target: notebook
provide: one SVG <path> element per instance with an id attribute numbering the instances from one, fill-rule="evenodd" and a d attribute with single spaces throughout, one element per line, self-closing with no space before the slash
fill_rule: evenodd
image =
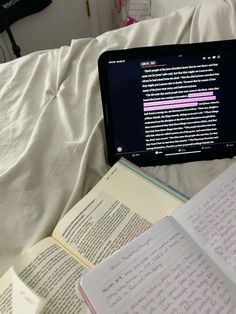
<path id="1" fill-rule="evenodd" d="M 112 166 L 121 156 L 140 166 L 176 163 L 192 161 L 230 157 L 234 156 L 236 151 L 236 124 L 235 83 L 236 64 L 235 60 L 236 50 L 236 40 L 228 40 L 224 41 L 171 45 L 107 51 L 100 56 L 98 63 L 100 85 L 104 116 L 108 161 Z"/>

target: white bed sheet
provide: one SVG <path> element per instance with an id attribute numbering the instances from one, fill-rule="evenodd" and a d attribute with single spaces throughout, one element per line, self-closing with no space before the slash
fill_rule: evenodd
<path id="1" fill-rule="evenodd" d="M 167 15 L 180 8 L 186 6 L 194 6 L 199 3 L 200 0 L 152 0 L 151 3 L 151 16 L 154 17 L 160 17 L 166 15 Z"/>
<path id="2" fill-rule="evenodd" d="M 195 7 L 185 7 L 165 17 L 144 21 L 123 29 L 108 32 L 96 38 L 73 40 L 70 47 L 34 53 L 0 66 L 0 237 L 0 275 L 12 264 L 16 257 L 39 240 L 50 234 L 58 221 L 105 173 L 108 169 L 105 159 L 105 145 L 103 127 L 103 120 L 97 70 L 97 59 L 103 50 L 174 43 L 183 43 L 236 38 L 236 7 L 235 0 L 203 0 Z M 148 167 L 147 171 L 188 196 L 192 196 L 235 160 L 228 159 L 196 162 L 166 166 Z"/>

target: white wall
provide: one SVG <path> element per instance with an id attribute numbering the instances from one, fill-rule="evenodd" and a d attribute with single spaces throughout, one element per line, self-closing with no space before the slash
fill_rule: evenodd
<path id="1" fill-rule="evenodd" d="M 70 45 L 71 40 L 73 39 L 96 36 L 107 30 L 111 29 L 112 25 L 111 8 L 111 0 L 89 0 L 91 17 L 88 17 L 86 0 L 53 0 L 51 4 L 42 11 L 24 18 L 11 25 L 11 29 L 17 43 L 21 49 L 21 55 L 25 55 L 32 52 L 42 50 L 60 47 L 64 45 Z M 7 58 L 13 59 L 14 55 L 12 51 L 10 42 L 6 32 L 5 32 L 0 35 L 0 44 L 5 50 Z M 2 59 L 2 53 L 0 49 L 0 62 Z"/>
<path id="2" fill-rule="evenodd" d="M 16 41 L 21 48 L 23 56 L 24 55 L 34 51 L 42 50 L 52 48 L 56 48 L 61 46 L 70 44 L 71 39 L 75 38 L 91 36 L 90 22 L 87 15 L 86 0 L 53 0 L 52 4 L 40 12 L 29 16 L 18 21 L 11 26 L 11 29 L 14 35 Z M 3 37 L 8 41 L 8 36 L 4 32 Z"/>
<path id="3" fill-rule="evenodd" d="M 100 30 L 99 34 L 101 34 L 113 28 L 112 13 L 112 2 L 113 0 L 95 0 L 96 1 L 97 1 L 98 9 L 97 13 L 99 17 L 99 24 Z M 94 0 L 91 0 L 90 1 L 90 3 L 94 1 Z"/>

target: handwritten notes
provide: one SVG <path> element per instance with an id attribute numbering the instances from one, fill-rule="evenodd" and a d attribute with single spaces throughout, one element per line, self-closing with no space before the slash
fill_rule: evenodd
<path id="1" fill-rule="evenodd" d="M 201 200 L 198 199 L 197 202 L 190 202 L 183 212 L 180 211 L 175 217 L 180 223 L 184 223 L 192 234 L 193 233 L 200 236 L 204 245 L 208 245 L 235 273 L 236 269 L 236 173 L 232 170 L 227 177 L 221 180 L 215 185 L 210 193 L 201 193 Z"/>
<path id="2" fill-rule="evenodd" d="M 81 287 L 98 313 L 119 313 L 126 314 L 135 313 L 149 314 L 153 313 L 182 314 L 212 313 L 216 314 L 236 313 L 236 278 L 235 274 L 236 268 L 236 163 L 170 217 L 165 218 L 111 257 L 86 274 L 81 282 Z"/>
<path id="3" fill-rule="evenodd" d="M 93 293 L 98 293 L 98 299 L 103 300 L 104 304 L 100 304 L 102 310 L 107 309 L 107 313 L 142 313 L 146 314 L 157 313 L 232 313 L 236 306 L 230 284 L 227 280 L 210 261 L 205 255 L 176 223 L 173 219 L 169 218 L 160 222 L 139 238 L 138 241 L 134 241 L 127 247 L 114 256 L 104 268 L 101 264 L 98 276 Z"/>

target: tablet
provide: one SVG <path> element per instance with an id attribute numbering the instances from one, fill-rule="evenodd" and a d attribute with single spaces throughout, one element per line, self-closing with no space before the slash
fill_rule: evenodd
<path id="1" fill-rule="evenodd" d="M 98 63 L 100 85 L 104 116 L 108 160 L 111 165 L 122 156 L 140 166 L 177 163 L 199 160 L 222 158 L 234 156 L 236 151 L 236 103 L 235 99 L 236 89 L 236 40 L 200 43 L 171 45 L 107 51 L 100 56 Z"/>

